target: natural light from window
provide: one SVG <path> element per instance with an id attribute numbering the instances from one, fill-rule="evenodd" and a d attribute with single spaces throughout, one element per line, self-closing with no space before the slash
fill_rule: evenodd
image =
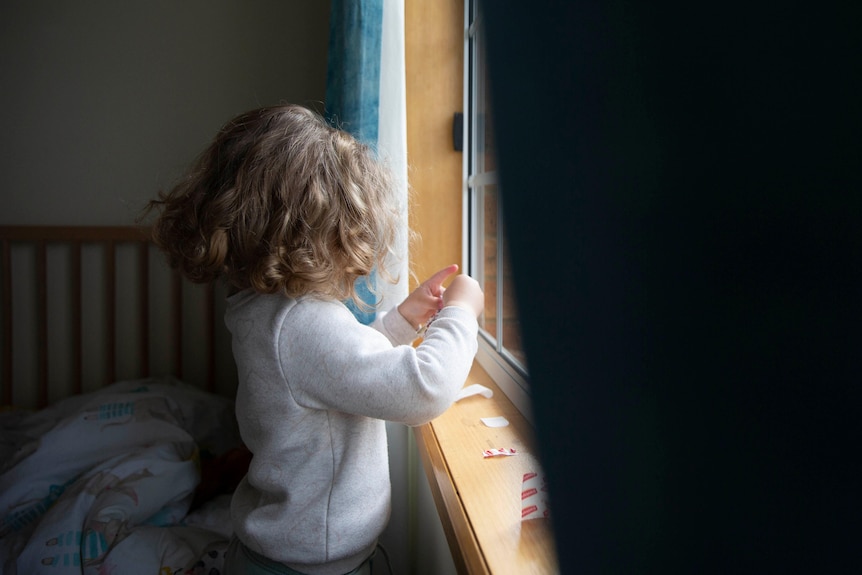
<path id="1" fill-rule="evenodd" d="M 477 359 L 518 407 L 524 412 L 528 409 L 526 358 L 522 346 L 511 271 L 504 231 L 494 144 L 494 127 L 490 107 L 490 96 L 482 45 L 482 22 L 479 14 L 480 2 L 468 1 L 465 6 L 465 127 L 464 171 L 465 193 L 465 257 L 469 273 L 481 283 L 485 293 L 485 309 L 480 319 L 480 352 Z"/>

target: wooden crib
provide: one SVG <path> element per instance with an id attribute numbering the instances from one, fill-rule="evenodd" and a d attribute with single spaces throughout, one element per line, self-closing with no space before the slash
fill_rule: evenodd
<path id="1" fill-rule="evenodd" d="M 219 285 L 193 286 L 168 268 L 145 227 L 0 226 L 0 515 L 0 572 L 7 574 L 40 572 L 46 566 L 57 567 L 52 572 L 184 573 L 217 570 L 230 536 L 229 495 L 247 469 L 249 457 L 240 440 L 233 411 L 236 377 L 227 330 L 222 320 L 225 295 Z"/>
<path id="2" fill-rule="evenodd" d="M 2 373 L 0 403 L 22 407 L 43 407 L 51 401 L 122 379 L 168 374 L 212 392 L 232 396 L 236 379 L 229 348 L 229 339 L 221 319 L 223 308 L 222 288 L 214 284 L 203 286 L 191 285 L 166 267 L 161 255 L 151 242 L 147 227 L 127 226 L 0 226 L 0 317 L 2 321 Z"/>

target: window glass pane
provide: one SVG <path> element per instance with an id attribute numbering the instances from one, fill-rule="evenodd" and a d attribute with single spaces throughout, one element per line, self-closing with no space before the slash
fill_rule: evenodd
<path id="1" fill-rule="evenodd" d="M 476 17 L 477 4 L 472 4 L 466 47 L 470 56 L 470 65 L 468 70 L 466 118 L 468 130 L 468 144 L 465 149 L 469 155 L 465 167 L 470 199 L 470 227 L 468 244 L 470 248 L 470 274 L 480 282 L 485 294 L 485 308 L 479 320 L 483 335 L 493 348 L 494 360 L 508 365 L 522 377 L 526 377 L 526 361 L 521 340 L 521 327 L 517 312 L 513 280 L 500 217 L 501 210 L 497 176 L 496 153 L 488 77 L 482 49 L 482 20 Z"/>
<path id="2" fill-rule="evenodd" d="M 502 281 L 502 327 L 501 344 L 524 369 L 526 368 L 526 357 L 523 350 L 521 335 L 521 327 L 517 312 L 513 278 L 509 257 L 509 251 L 505 234 L 501 234 L 503 244 Z"/>
<path id="3" fill-rule="evenodd" d="M 481 47 L 477 41 L 476 88 L 476 173 L 483 173 L 495 170 L 496 166 L 492 116 L 490 106 L 490 97 L 487 70 L 481 51 Z M 477 37 L 481 35 L 481 31 L 477 31 Z"/>
<path id="4" fill-rule="evenodd" d="M 496 186 L 495 185 L 477 187 L 480 214 L 479 231 L 479 247 L 482 255 L 479 279 L 485 294 L 485 308 L 480 321 L 480 327 L 488 332 L 492 338 L 497 339 L 497 276 L 498 272 L 497 257 L 497 240 L 498 230 L 497 219 L 498 209 L 497 205 L 498 197 Z"/>

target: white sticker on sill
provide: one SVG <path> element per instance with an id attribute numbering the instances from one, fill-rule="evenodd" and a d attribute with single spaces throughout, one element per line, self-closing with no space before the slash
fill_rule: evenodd
<path id="1" fill-rule="evenodd" d="M 482 418 L 480 419 L 486 426 L 494 428 L 504 427 L 509 425 L 508 421 L 505 417 L 501 416 Z"/>
<path id="2" fill-rule="evenodd" d="M 457 396 L 456 401 L 475 395 L 481 395 L 487 398 L 491 398 L 493 395 L 493 391 L 485 386 L 478 384 L 472 384 L 462 389 Z"/>

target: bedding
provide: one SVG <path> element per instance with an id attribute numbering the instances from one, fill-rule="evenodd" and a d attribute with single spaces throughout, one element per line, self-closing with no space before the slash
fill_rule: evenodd
<path id="1" fill-rule="evenodd" d="M 0 414 L 0 514 L 0 567 L 3 575 L 66 574 L 70 573 L 133 575 L 218 574 L 231 533 L 229 515 L 230 492 L 248 467 L 248 454 L 242 447 L 235 421 L 232 400 L 203 391 L 172 377 L 122 381 L 93 392 L 72 396 L 36 412 L 8 410 Z"/>

